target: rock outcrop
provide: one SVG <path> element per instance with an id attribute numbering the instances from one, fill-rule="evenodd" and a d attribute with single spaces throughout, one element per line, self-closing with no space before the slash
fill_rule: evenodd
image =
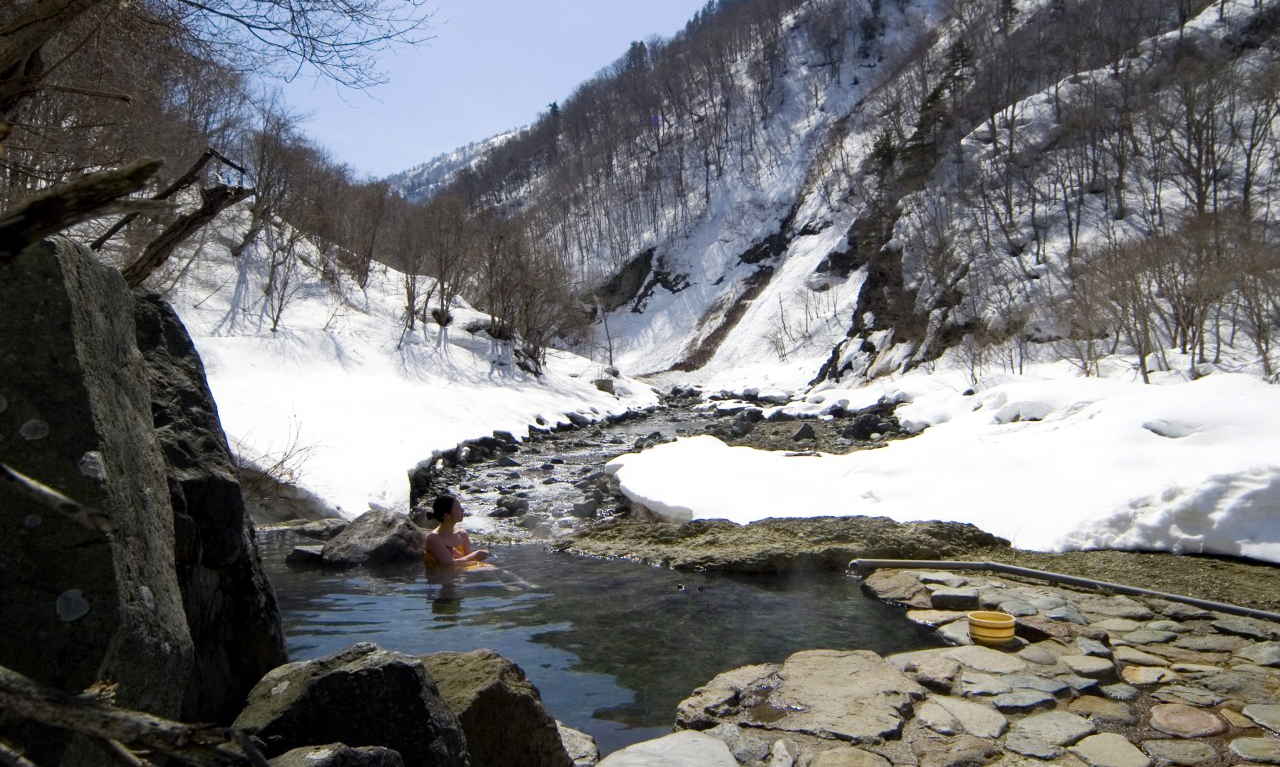
<path id="1" fill-rule="evenodd" d="M 959 555 L 970 556 L 976 551 L 1007 551 L 1010 543 L 968 524 L 944 522 L 900 523 L 884 517 L 816 517 L 804 519 L 766 519 L 743 526 L 724 520 L 702 520 L 685 523 L 642 522 L 631 520 L 612 520 L 578 530 L 552 544 L 554 548 L 592 556 L 627 558 L 676 569 L 764 573 L 800 570 L 843 570 L 854 558 L 943 559 Z"/>
<path id="2" fill-rule="evenodd" d="M 228 724 L 242 708 L 249 690 L 268 670 L 288 661 L 274 592 L 263 571 L 256 547 L 253 525 L 247 514 L 237 475 L 201 361 L 187 331 L 171 308 L 156 296 L 140 296 L 136 302 L 137 341 L 146 363 L 155 428 L 166 463 L 176 542 L 175 563 L 187 621 L 194 645 L 195 661 L 182 712 L 184 721 Z"/>
<path id="3" fill-rule="evenodd" d="M 466 653 L 445 652 L 422 656 L 421 660 L 437 683 L 441 695 L 458 718 L 466 737 L 471 763 L 477 767 L 572 767 L 574 762 L 567 753 L 555 720 L 546 710 L 536 689 L 517 665 L 492 651 L 484 649 Z"/>
<path id="4" fill-rule="evenodd" d="M 174 532 L 163 458 L 155 436 L 144 363 L 135 341 L 133 298 L 118 271 L 97 263 L 84 247 L 59 237 L 32 247 L 0 267 L 0 355 L 5 371 L 0 387 L 0 458 L 8 465 L 106 514 L 114 532 L 96 532 L 27 499 L 6 494 L 0 506 L 0 521 L 9 533 L 0 537 L 0 583 L 4 596 L 4 620 L 0 622 L 0 664 L 49 686 L 76 692 L 101 679 L 118 683 L 117 704 L 169 717 L 178 717 L 193 653 L 174 565 Z M 62 732 L 22 730 L 6 736 L 42 766 L 114 764 L 104 752 Z"/>
<path id="5" fill-rule="evenodd" d="M 441 696 L 433 679 L 420 659 L 363 642 L 339 652 L 310 661 L 290 663 L 272 670 L 252 689 L 247 706 L 233 724 L 256 731 L 268 759 L 302 747 L 339 743 L 352 747 L 379 746 L 398 751 L 406 767 L 469 767 L 467 744 L 459 721 Z"/>

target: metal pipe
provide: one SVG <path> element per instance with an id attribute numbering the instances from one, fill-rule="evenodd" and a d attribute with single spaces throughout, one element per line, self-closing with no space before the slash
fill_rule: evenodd
<path id="1" fill-rule="evenodd" d="M 850 564 L 850 569 L 857 569 L 860 575 L 878 569 L 920 569 L 992 571 L 1089 588 L 1101 588 L 1124 594 L 1153 597 L 1186 604 L 1224 613 L 1255 618 L 1280 624 L 1280 613 L 1272 612 L 1124 585 L 1075 576 L 1003 564 L 996 562 L 962 562 L 938 560 L 853 559 Z"/>

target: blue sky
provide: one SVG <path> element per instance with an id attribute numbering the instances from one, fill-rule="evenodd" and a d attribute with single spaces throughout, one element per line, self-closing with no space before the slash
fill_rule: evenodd
<path id="1" fill-rule="evenodd" d="M 430 32 L 434 39 L 414 49 L 402 48 L 380 62 L 391 81 L 366 92 L 344 90 L 303 77 L 283 87 L 285 98 L 299 113 L 310 115 L 303 130 L 359 175 L 379 177 L 412 167 L 441 153 L 529 123 L 553 101 L 563 101 L 576 86 L 619 58 L 633 40 L 670 36 L 681 29 L 706 0 L 438 0 Z"/>

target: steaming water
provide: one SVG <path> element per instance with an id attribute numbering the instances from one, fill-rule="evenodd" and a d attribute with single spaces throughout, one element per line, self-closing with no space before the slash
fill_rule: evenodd
<path id="1" fill-rule="evenodd" d="M 841 573 L 815 573 L 793 576 L 749 576 L 672 572 L 624 561 L 605 561 L 548 552 L 536 544 L 494 548 L 492 560 L 505 571 L 501 579 L 465 574 L 455 585 L 430 581 L 422 567 L 336 572 L 290 568 L 282 560 L 296 541 L 290 534 L 260 533 L 263 558 L 279 599 L 291 660 L 304 660 L 335 652 L 361 640 L 410 654 L 490 648 L 517 663 L 539 691 L 553 717 L 596 738 L 602 754 L 671 732 L 677 703 L 718 673 L 747 664 L 777 662 L 800 649 L 869 649 L 883 654 L 935 645 L 937 640 L 904 619 L 900 612 L 863 597 L 856 580 Z"/>

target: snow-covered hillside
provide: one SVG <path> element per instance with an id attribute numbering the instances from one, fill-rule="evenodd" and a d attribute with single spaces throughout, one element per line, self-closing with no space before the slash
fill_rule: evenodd
<path id="1" fill-rule="evenodd" d="M 595 420 L 657 403 L 650 386 L 620 379 L 611 396 L 592 383 L 605 375 L 601 365 L 568 352 L 550 352 L 544 376 L 536 377 L 518 367 L 509 344 L 492 340 L 481 328 L 486 318 L 459 301 L 444 339 L 434 323 L 404 330 L 404 275 L 388 268 L 376 269 L 362 290 L 307 247 L 291 277 L 279 329 L 271 333 L 272 304 L 264 290 L 269 272 L 266 249 L 260 242 L 236 261 L 218 241 L 236 241 L 245 224 L 243 211 L 227 220 L 217 241 L 210 241 L 151 284 L 164 288 L 199 350 L 232 448 L 241 461 L 265 471 L 287 459 L 283 468 L 312 499 L 314 513 L 352 518 L 374 507 L 407 511 L 410 468 L 461 441 L 505 430 L 522 439 L 531 425 L 551 427 L 568 422 L 570 412 Z"/>

